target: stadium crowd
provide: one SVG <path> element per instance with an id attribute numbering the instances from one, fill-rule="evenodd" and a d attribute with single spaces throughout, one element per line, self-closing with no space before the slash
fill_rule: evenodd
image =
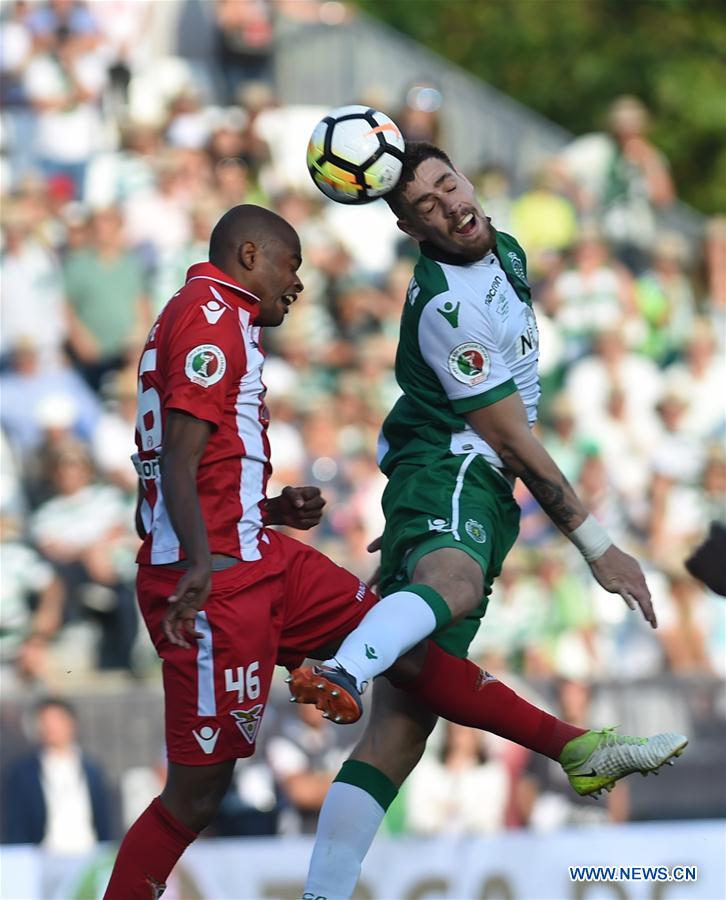
<path id="1" fill-rule="evenodd" d="M 284 327 L 265 336 L 274 493 L 287 484 L 318 484 L 329 502 L 320 528 L 300 536 L 365 578 L 375 566 L 365 547 L 382 529 L 379 499 L 385 482 L 374 462 L 378 427 L 398 393 L 393 371 L 399 315 L 417 249 L 400 234 L 384 202 L 353 210 L 325 202 L 308 182 L 302 159 L 308 133 L 320 110 L 284 107 L 275 98 L 271 77 L 276 16 L 330 14 L 331 3 L 216 3 L 218 50 L 206 74 L 180 57 L 155 55 L 151 2 L 19 2 L 4 4 L 0 33 L 2 76 L 2 330 L 0 337 L 0 506 L 2 582 L 0 645 L 3 691 L 28 703 L 63 689 L 63 672 L 117 672 L 136 679 L 158 679 L 156 660 L 135 611 L 134 440 L 137 354 L 156 314 L 183 282 L 188 265 L 206 258 L 210 228 L 226 209 L 243 201 L 267 205 L 289 220 L 302 235 L 304 292 Z M 714 519 L 724 520 L 724 339 L 726 335 L 726 220 L 711 220 L 698 243 L 658 224 L 677 194 L 665 160 L 647 140 L 647 112 L 636 99 L 615 101 L 605 132 L 576 139 L 515 193 L 511 173 L 486 164 L 470 174 L 496 227 L 515 234 L 527 250 L 541 337 L 541 436 L 579 494 L 620 545 L 643 561 L 661 626 L 653 633 L 587 577 L 581 561 L 521 485 L 522 533 L 498 583 L 472 653 L 492 672 L 558 684 L 560 707 L 577 722 L 588 702 L 587 684 L 595 679 L 726 674 L 726 640 L 722 602 L 687 575 L 681 562 Z M 572 815 L 556 773 L 511 749 L 451 726 L 411 780 L 390 827 L 424 833 L 490 832 L 515 823 L 548 828 Z M 279 715 L 258 759 L 242 766 L 220 833 L 267 833 L 310 828 L 350 737 L 306 709 Z M 394 115 L 408 137 L 445 139 L 436 115 L 412 90 Z M 627 796 L 613 792 L 610 817 L 627 818 Z M 485 810 L 470 801 L 478 791 L 490 798 Z"/>

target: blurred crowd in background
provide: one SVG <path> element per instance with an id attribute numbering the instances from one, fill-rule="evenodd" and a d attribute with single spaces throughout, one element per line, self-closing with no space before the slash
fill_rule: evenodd
<path id="1" fill-rule="evenodd" d="M 2 332 L 0 336 L 1 564 L 0 659 L 4 694 L 33 700 L 66 691 L 64 675 L 159 680 L 159 667 L 135 608 L 134 441 L 137 354 L 158 312 L 183 282 L 188 266 L 206 258 L 209 232 L 221 213 L 240 202 L 262 203 L 294 224 L 302 239 L 304 291 L 282 328 L 264 335 L 273 471 L 271 495 L 287 484 L 319 484 L 328 502 L 324 523 L 303 537 L 364 578 L 376 567 L 365 547 L 383 528 L 379 502 L 384 480 L 374 462 L 378 428 L 398 394 L 393 369 L 400 310 L 418 249 L 398 231 L 384 202 L 352 210 L 323 200 L 306 177 L 304 155 L 308 133 L 323 109 L 283 107 L 276 99 L 272 75 L 276 21 L 283 17 L 345 19 L 342 3 L 220 0 L 213 5 L 218 46 L 204 73 L 179 57 L 155 56 L 151 23 L 157 5 L 145 1 L 5 3 L 0 30 L 2 77 Z M 726 218 L 706 221 L 699 239 L 658 223 L 677 198 L 667 161 L 648 140 L 648 112 L 635 97 L 615 98 L 604 131 L 577 138 L 516 191 L 514 174 L 486 162 L 468 174 L 493 225 L 517 236 L 527 252 L 541 339 L 542 404 L 538 433 L 590 510 L 645 568 L 661 627 L 653 633 L 618 598 L 603 593 L 521 484 L 515 490 L 522 509 L 521 536 L 503 571 L 471 655 L 497 675 L 556 684 L 560 711 L 574 721 L 587 720 L 588 683 L 601 679 L 726 675 L 726 629 L 722 603 L 686 574 L 681 563 L 714 519 L 724 520 L 724 346 L 726 331 Z M 395 829 L 421 833 L 490 832 L 507 825 L 569 822 L 574 802 L 552 767 L 501 743 L 452 726 L 412 777 Z M 312 830 L 318 807 L 352 737 L 307 711 L 284 711 L 272 720 L 260 756 L 243 767 L 220 834 Z M 407 137 L 446 143 L 435 87 L 418 85 L 389 110 Z M 58 746 L 74 747 L 74 711 L 63 699 L 39 707 L 42 768 Z M 129 823 L 144 805 L 158 775 L 146 770 L 125 778 L 123 818 Z M 95 769 L 84 812 L 96 822 L 81 834 L 108 835 Z M 582 806 L 580 818 L 627 818 L 627 790 L 612 793 L 609 811 Z M 56 827 L 43 839 L 62 849 L 70 832 Z"/>

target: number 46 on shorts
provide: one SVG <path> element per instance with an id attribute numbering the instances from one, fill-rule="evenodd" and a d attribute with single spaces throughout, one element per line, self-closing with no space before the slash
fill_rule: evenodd
<path id="1" fill-rule="evenodd" d="M 241 703 L 247 700 L 254 700 L 259 697 L 261 688 L 260 681 L 258 674 L 259 668 L 259 661 L 254 661 L 245 667 L 241 666 L 225 669 L 225 690 L 228 692 L 236 691 L 238 696 L 238 702 Z"/>

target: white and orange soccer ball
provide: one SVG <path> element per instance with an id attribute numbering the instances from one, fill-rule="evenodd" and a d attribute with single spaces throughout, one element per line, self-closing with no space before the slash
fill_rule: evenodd
<path id="1" fill-rule="evenodd" d="M 344 204 L 364 204 L 383 196 L 395 186 L 400 176 L 405 146 L 400 130 L 388 116 L 377 110 L 360 105 L 350 105 L 333 110 L 318 123 L 312 133 L 307 150 L 307 166 L 314 183 L 329 198 Z"/>

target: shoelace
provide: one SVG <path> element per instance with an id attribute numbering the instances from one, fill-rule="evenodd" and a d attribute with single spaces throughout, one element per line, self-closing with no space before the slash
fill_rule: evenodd
<path id="1" fill-rule="evenodd" d="M 599 733 L 604 737 L 604 745 L 607 747 L 625 744 L 634 745 L 642 745 L 646 744 L 648 739 L 634 736 L 620 735 L 615 732 L 615 727 L 602 729 Z"/>

